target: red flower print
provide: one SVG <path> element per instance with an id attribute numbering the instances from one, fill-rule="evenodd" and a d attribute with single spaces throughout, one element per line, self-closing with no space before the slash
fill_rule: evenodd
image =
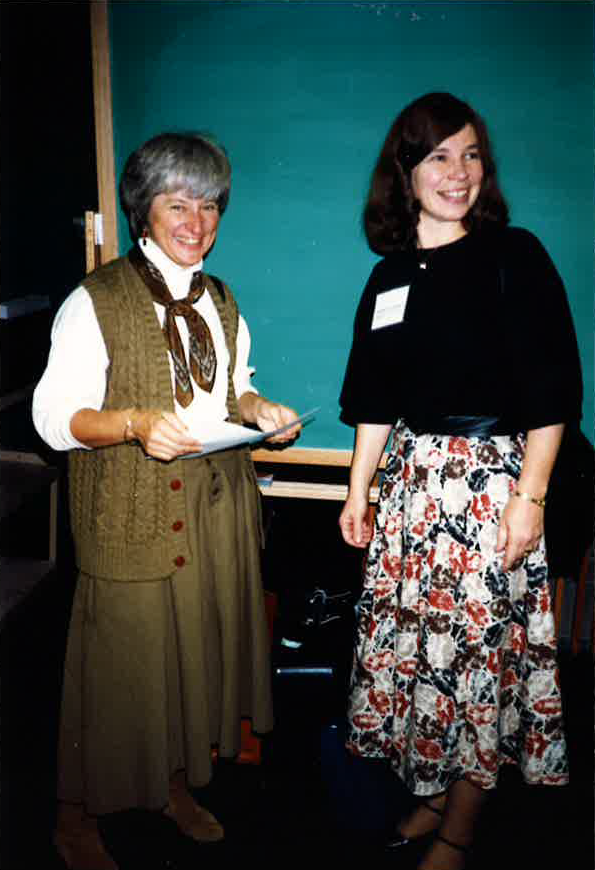
<path id="1" fill-rule="evenodd" d="M 407 710 L 410 706 L 410 702 L 407 697 L 405 693 L 398 691 L 395 696 L 396 716 L 401 719 L 403 719 Z"/>
<path id="2" fill-rule="evenodd" d="M 419 739 L 414 742 L 419 754 L 426 758 L 436 760 L 442 757 L 442 750 L 439 744 L 434 741 Z"/>
<path id="3" fill-rule="evenodd" d="M 388 668 L 394 665 L 395 657 L 393 652 L 387 650 L 383 652 L 372 654 L 366 658 L 365 665 L 368 670 L 375 672 Z"/>
<path id="4" fill-rule="evenodd" d="M 450 453 L 461 455 L 468 457 L 471 457 L 471 452 L 467 443 L 466 439 L 458 437 L 454 437 L 449 440 L 448 451 Z"/>
<path id="5" fill-rule="evenodd" d="M 376 710 L 381 716 L 386 716 L 390 710 L 391 704 L 389 696 L 386 692 L 377 691 L 373 689 L 371 689 L 368 694 L 370 706 Z"/>
<path id="6" fill-rule="evenodd" d="M 403 660 L 397 667 L 397 671 L 406 676 L 410 676 L 416 673 L 416 661 L 413 659 L 409 659 L 407 660 Z"/>
<path id="7" fill-rule="evenodd" d="M 489 654 L 487 665 L 488 669 L 494 674 L 498 674 L 500 670 L 500 658 L 499 651 L 492 650 Z"/>
<path id="8" fill-rule="evenodd" d="M 476 601 L 467 601 L 466 608 L 467 612 L 474 622 L 481 627 L 487 626 L 490 622 L 489 613 L 485 606 Z"/>
<path id="9" fill-rule="evenodd" d="M 438 510 L 437 505 L 434 499 L 429 499 L 425 511 L 425 517 L 426 521 L 430 522 L 435 522 L 438 518 Z"/>
<path id="10" fill-rule="evenodd" d="M 518 654 L 523 653 L 526 647 L 526 634 L 524 628 L 513 624 L 511 634 L 511 646 L 513 651 Z"/>
<path id="11" fill-rule="evenodd" d="M 527 734 L 525 744 L 527 753 L 530 755 L 535 755 L 537 759 L 541 759 L 546 748 L 547 748 L 548 742 L 544 736 L 538 732 L 532 731 Z"/>
<path id="12" fill-rule="evenodd" d="M 449 548 L 449 561 L 451 570 L 456 577 L 465 572 L 467 553 L 465 547 L 452 541 Z"/>
<path id="13" fill-rule="evenodd" d="M 419 537 L 423 537 L 425 530 L 425 522 L 421 521 L 411 528 L 412 535 Z"/>
<path id="14" fill-rule="evenodd" d="M 401 576 L 401 571 L 402 567 L 401 558 L 397 556 L 390 556 L 386 551 L 382 558 L 382 564 L 383 568 L 388 575 L 394 579 L 399 579 Z"/>
<path id="15" fill-rule="evenodd" d="M 455 609 L 455 603 L 453 597 L 446 591 L 433 589 L 430 593 L 429 598 L 430 605 L 440 610 L 451 611 Z"/>
<path id="16" fill-rule="evenodd" d="M 454 721 L 455 713 L 455 705 L 453 699 L 442 695 L 439 695 L 436 702 L 437 716 L 442 725 L 446 726 Z"/>
<path id="17" fill-rule="evenodd" d="M 550 608 L 550 602 L 549 589 L 546 588 L 541 591 L 539 598 L 539 605 L 541 613 L 545 614 L 549 612 Z"/>
<path id="18" fill-rule="evenodd" d="M 467 643 L 469 647 L 474 644 L 478 644 L 481 639 L 481 634 L 478 628 L 473 624 L 469 624 L 467 627 L 466 637 Z M 477 652 L 470 649 L 469 648 L 468 653 L 469 658 Z"/>
<path id="19" fill-rule="evenodd" d="M 493 773 L 497 770 L 498 762 L 498 756 L 496 751 L 487 748 L 483 750 L 478 747 L 476 749 L 478 758 L 484 768 Z"/>
<path id="20" fill-rule="evenodd" d="M 381 577 L 376 583 L 375 590 L 377 597 L 384 597 L 392 594 L 396 585 L 389 579 L 385 577 Z"/>
<path id="21" fill-rule="evenodd" d="M 502 680 L 502 688 L 504 689 L 517 684 L 518 680 L 516 675 L 512 669 L 507 669 L 504 673 Z"/>
<path id="22" fill-rule="evenodd" d="M 421 565 L 422 559 L 419 554 L 411 554 L 406 558 L 405 567 L 405 574 L 408 579 L 419 579 L 421 574 Z"/>
<path id="23" fill-rule="evenodd" d="M 490 499 L 488 495 L 484 493 L 480 497 L 474 496 L 471 509 L 473 513 L 479 521 L 485 521 L 491 517 L 492 513 L 492 508 Z"/>
<path id="24" fill-rule="evenodd" d="M 553 697 L 549 698 L 542 698 L 533 705 L 533 709 L 543 715 L 548 715 L 548 716 L 561 714 L 561 706 L 559 697 Z"/>
<path id="25" fill-rule="evenodd" d="M 494 705 L 482 704 L 476 704 L 476 705 L 468 707 L 468 718 L 478 727 L 492 724 L 496 721 L 497 715 L 496 708 Z"/>
<path id="26" fill-rule="evenodd" d="M 354 725 L 361 730 L 372 730 L 380 727 L 381 721 L 377 716 L 371 713 L 362 713 L 354 716 L 352 720 Z"/>

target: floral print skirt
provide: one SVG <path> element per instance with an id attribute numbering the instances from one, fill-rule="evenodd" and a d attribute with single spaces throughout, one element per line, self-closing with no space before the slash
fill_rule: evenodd
<path id="1" fill-rule="evenodd" d="M 348 749 L 361 756 L 390 759 L 393 768 L 413 793 L 428 796 L 442 792 L 461 777 L 484 789 L 495 788 L 501 764 L 516 763 L 528 783 L 562 785 L 568 781 L 554 632 L 544 543 L 509 572 L 502 569 L 502 554 L 495 551 L 499 519 L 519 476 L 525 445 L 525 436 L 494 436 L 487 439 L 413 434 L 402 422 L 397 425 L 380 495 L 361 598 L 349 708 Z"/>

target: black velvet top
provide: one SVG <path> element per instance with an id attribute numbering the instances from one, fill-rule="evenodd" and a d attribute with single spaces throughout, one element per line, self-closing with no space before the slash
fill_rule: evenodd
<path id="1" fill-rule="evenodd" d="M 388 424 L 422 414 L 496 416 L 504 419 L 511 433 L 563 422 L 579 422 L 581 414 L 582 384 L 576 339 L 563 283 L 545 249 L 533 234 L 520 228 L 490 229 L 468 234 L 462 239 L 434 250 L 419 252 L 414 249 L 389 255 L 374 267 L 356 313 L 353 342 L 340 399 L 342 420 L 349 424 L 365 423 Z M 402 321 L 372 329 L 378 296 L 391 289 L 410 286 Z M 425 257 L 425 269 L 420 263 L 420 253 Z"/>

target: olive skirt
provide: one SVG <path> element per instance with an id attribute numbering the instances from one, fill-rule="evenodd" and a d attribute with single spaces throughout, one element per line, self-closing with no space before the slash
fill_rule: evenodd
<path id="1" fill-rule="evenodd" d="M 134 807 L 157 809 L 167 804 L 170 775 L 183 768 L 190 786 L 205 786 L 212 774 L 212 748 L 217 745 L 220 757 L 232 758 L 239 753 L 241 717 L 250 717 L 254 731 L 264 734 L 272 728 L 269 645 L 260 572 L 260 513 L 254 472 L 241 451 L 230 451 L 186 463 L 187 516 L 193 559 L 171 576 L 155 581 L 114 582 L 80 573 L 74 599 L 66 656 L 59 744 L 58 799 L 84 805 L 88 813 L 102 814 Z"/>

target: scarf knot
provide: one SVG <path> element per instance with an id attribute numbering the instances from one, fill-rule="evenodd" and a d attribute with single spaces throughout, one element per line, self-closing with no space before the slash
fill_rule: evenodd
<path id="1" fill-rule="evenodd" d="M 205 276 L 201 270 L 192 275 L 188 296 L 175 301 L 159 269 L 147 259 L 138 246 L 132 249 L 129 254 L 130 261 L 149 290 L 154 302 L 165 307 L 165 316 L 163 331 L 172 359 L 174 368 L 176 400 L 182 407 L 188 407 L 192 401 L 194 396 L 192 380 L 202 389 L 210 393 L 214 385 L 217 365 L 217 361 L 211 332 L 204 318 L 193 308 L 193 304 L 201 298 L 206 288 Z M 189 337 L 189 364 L 186 358 L 176 322 L 176 317 L 184 317 L 187 325 Z"/>

